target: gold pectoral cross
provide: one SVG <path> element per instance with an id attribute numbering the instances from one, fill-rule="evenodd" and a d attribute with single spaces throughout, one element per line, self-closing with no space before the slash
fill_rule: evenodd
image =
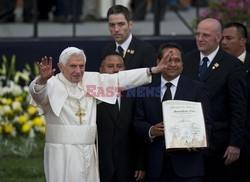
<path id="1" fill-rule="evenodd" d="M 81 108 L 80 103 L 81 102 L 78 103 L 79 107 L 78 110 L 75 114 L 75 116 L 79 117 L 80 124 L 82 124 L 83 120 L 82 116 L 83 118 L 85 115 L 84 110 Z"/>

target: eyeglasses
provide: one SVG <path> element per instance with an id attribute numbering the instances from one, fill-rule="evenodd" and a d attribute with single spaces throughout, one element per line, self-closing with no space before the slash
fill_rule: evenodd
<path id="1" fill-rule="evenodd" d="M 211 37 L 212 35 L 213 34 L 203 33 L 196 32 L 194 35 L 195 38 L 199 38 L 200 37 L 206 39 Z"/>

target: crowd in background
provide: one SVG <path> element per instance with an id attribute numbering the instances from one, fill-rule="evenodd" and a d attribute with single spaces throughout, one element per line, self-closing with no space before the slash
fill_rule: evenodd
<path id="1" fill-rule="evenodd" d="M 109 7 L 113 5 L 113 1 L 111 0 L 106 1 L 96 0 L 44 0 L 37 0 L 37 4 L 38 18 L 39 21 L 49 21 L 54 22 L 67 23 L 72 22 L 73 12 L 75 12 L 76 18 L 76 22 L 93 21 L 102 20 L 106 19 L 106 13 Z M 34 0 L 0 0 L 0 23 L 13 22 L 32 22 L 34 13 Z M 137 20 L 139 21 L 144 20 L 147 13 L 154 11 L 154 4 L 152 0 L 116 0 L 114 4 L 119 4 L 123 5 L 127 7 L 132 11 L 133 15 L 133 20 Z M 163 20 L 166 11 L 178 10 L 183 11 L 188 10 L 189 7 L 196 5 L 197 1 L 193 0 L 159 0 L 160 8 L 160 12 L 161 20 Z M 207 6 L 207 0 L 201 0 L 203 1 L 198 1 L 200 6 Z M 73 3 L 77 4 L 76 5 L 74 10 Z"/>

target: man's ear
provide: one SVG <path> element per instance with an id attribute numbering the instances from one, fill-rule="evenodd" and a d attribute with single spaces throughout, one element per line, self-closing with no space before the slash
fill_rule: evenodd
<path id="1" fill-rule="evenodd" d="M 222 33 L 217 33 L 216 38 L 216 42 L 219 43 L 221 42 L 222 38 Z"/>
<path id="2" fill-rule="evenodd" d="M 247 42 L 246 38 L 240 38 L 240 43 L 242 47 L 246 47 L 245 46 Z"/>
<path id="3" fill-rule="evenodd" d="M 133 23 L 131 19 L 128 23 L 131 31 L 132 28 L 133 26 Z"/>
<path id="4" fill-rule="evenodd" d="M 58 69 L 59 67 L 60 72 L 62 72 L 62 64 L 61 63 L 57 63 Z"/>

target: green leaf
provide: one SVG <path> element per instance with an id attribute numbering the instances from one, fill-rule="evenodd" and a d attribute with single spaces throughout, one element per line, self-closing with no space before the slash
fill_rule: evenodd
<path id="1" fill-rule="evenodd" d="M 30 80 L 30 76 L 29 78 L 30 74 L 29 72 L 23 72 L 17 71 L 14 77 L 14 81 L 15 83 L 19 83 L 20 79 L 20 78 L 26 82 L 27 84 Z"/>
<path id="2" fill-rule="evenodd" d="M 3 62 L 2 63 L 2 68 L 0 70 L 0 74 L 2 75 L 7 76 L 7 67 L 6 69 L 7 65 L 7 58 L 4 54 L 2 57 Z"/>
<path id="3" fill-rule="evenodd" d="M 29 72 L 31 72 L 31 68 L 29 64 L 26 63 L 25 65 L 25 69 Z"/>
<path id="4" fill-rule="evenodd" d="M 34 66 L 34 74 L 35 76 L 39 75 L 39 69 L 37 63 L 35 61 Z"/>
<path id="5" fill-rule="evenodd" d="M 16 68 L 15 67 L 16 61 L 16 57 L 14 53 L 11 58 L 11 62 L 9 72 L 10 70 L 9 74 L 10 74 L 9 78 L 12 79 L 13 79 L 16 73 Z"/>

